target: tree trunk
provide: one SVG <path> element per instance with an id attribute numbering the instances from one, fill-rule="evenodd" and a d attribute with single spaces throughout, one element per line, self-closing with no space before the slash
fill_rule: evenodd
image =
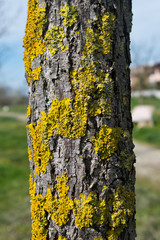
<path id="1" fill-rule="evenodd" d="M 131 0 L 118 1 L 114 0 L 74 0 L 70 1 L 64 0 L 60 1 L 42 0 L 28 0 L 28 15 L 24 41 L 24 60 L 29 88 L 29 105 L 27 114 L 28 118 L 28 150 L 31 170 L 30 183 L 32 227 L 32 240 L 56 239 L 81 240 L 131 240 L 135 239 L 135 198 L 134 189 L 135 177 L 133 145 L 132 140 L 132 124 L 130 110 L 130 70 L 129 35 L 131 27 Z"/>

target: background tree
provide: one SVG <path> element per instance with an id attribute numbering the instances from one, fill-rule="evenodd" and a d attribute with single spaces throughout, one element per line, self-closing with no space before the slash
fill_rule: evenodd
<path id="1" fill-rule="evenodd" d="M 151 87 L 151 86 L 148 80 L 148 76 L 152 73 L 149 70 L 151 66 L 151 64 L 156 57 L 156 52 L 157 47 L 155 47 L 157 44 L 157 40 L 155 37 L 151 42 L 147 44 L 146 43 L 136 44 L 133 40 L 131 45 L 132 59 L 132 66 L 133 68 L 131 74 L 136 70 L 136 74 L 134 74 L 138 80 L 136 86 L 135 86 L 137 91 L 138 90 L 140 91 L 139 104 L 143 104 L 144 101 L 142 91 L 146 89 L 150 89 Z M 154 45 L 153 43 L 154 41 Z"/>
<path id="2" fill-rule="evenodd" d="M 130 111 L 130 69 L 129 36 L 131 25 L 131 1 L 97 0 L 80 1 L 74 0 L 70 2 L 64 0 L 60 1 L 42 0 L 28 0 L 28 15 L 24 43 L 25 50 L 24 55 L 24 60 L 29 87 L 28 127 L 28 150 L 31 170 L 30 181 L 32 228 L 32 239 L 66 239 L 71 240 L 78 239 L 101 240 L 105 239 L 114 240 L 118 239 L 129 240 L 135 239 L 134 200 L 134 186 L 135 178 L 133 145 L 132 140 L 132 125 Z"/>

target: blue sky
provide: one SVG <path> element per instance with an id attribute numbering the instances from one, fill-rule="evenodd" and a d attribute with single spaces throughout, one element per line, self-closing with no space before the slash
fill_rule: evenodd
<path id="1" fill-rule="evenodd" d="M 27 91 L 27 85 L 25 81 L 24 73 L 23 56 L 22 40 L 24 35 L 24 31 L 26 22 L 27 6 L 27 0 L 5 0 L 4 3 L 3 10 L 4 16 L 7 22 L 8 30 L 4 36 L 0 38 L 0 47 L 7 50 L 4 51 L 3 63 L 1 69 L 0 86 L 4 85 L 9 86 L 13 88 Z M 133 63 L 137 64 L 141 62 L 148 62 L 153 64 L 155 62 L 160 62 L 160 33 L 159 29 L 160 23 L 160 0 L 133 0 L 133 26 L 131 36 L 131 45 L 133 59 Z"/>

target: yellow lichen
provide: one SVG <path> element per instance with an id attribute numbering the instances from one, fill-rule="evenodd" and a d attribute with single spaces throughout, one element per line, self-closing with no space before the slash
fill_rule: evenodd
<path id="1" fill-rule="evenodd" d="M 97 199 L 97 194 L 93 192 L 90 192 L 88 198 L 83 194 L 80 194 L 80 200 L 78 199 L 74 199 L 74 201 L 68 197 L 67 196 L 69 190 L 69 186 L 67 185 L 68 179 L 68 177 L 66 173 L 59 177 L 57 179 L 57 183 L 55 187 L 58 191 L 58 197 L 52 195 L 52 190 L 48 189 L 45 199 L 45 203 L 44 207 L 46 211 L 50 213 L 51 217 L 59 227 L 65 224 L 69 221 L 69 215 L 72 209 L 75 216 L 75 223 L 79 228 L 92 226 L 90 225 L 94 224 L 99 225 L 104 223 L 106 221 L 109 212 L 107 207 L 106 206 L 105 199 L 101 201 Z"/>
<path id="2" fill-rule="evenodd" d="M 88 227 L 92 226 L 93 222 L 94 210 L 93 206 L 90 204 L 90 200 L 88 199 L 87 199 L 86 195 L 82 194 L 80 194 L 80 200 L 78 199 L 74 199 L 75 207 L 73 210 L 73 214 L 75 215 L 75 222 L 76 226 L 81 229 L 83 227 Z"/>
<path id="3" fill-rule="evenodd" d="M 86 42 L 85 46 L 84 46 L 82 59 L 85 61 L 92 56 L 95 58 L 101 53 L 106 55 L 112 53 L 112 37 L 114 29 L 115 17 L 112 13 L 107 12 L 102 16 L 103 17 L 98 19 L 93 22 L 93 25 L 96 25 L 96 31 L 90 28 L 87 28 L 86 31 L 86 37 L 85 35 Z"/>
<path id="4" fill-rule="evenodd" d="M 105 74 L 102 70 L 97 71 L 95 66 L 92 62 L 92 64 L 88 64 L 88 66 L 82 69 L 79 73 L 75 70 L 71 72 L 71 80 L 74 92 L 75 92 L 75 106 L 77 109 L 81 106 L 83 106 L 88 109 L 88 112 L 90 116 L 96 116 L 101 114 L 104 115 L 110 115 L 111 113 L 111 103 L 112 89 L 113 87 L 111 77 L 110 79 L 109 74 Z"/>
<path id="5" fill-rule="evenodd" d="M 66 240 L 68 239 L 62 236 L 60 236 L 59 235 L 58 240 Z"/>
<path id="6" fill-rule="evenodd" d="M 40 195 L 35 196 L 33 200 L 32 199 L 31 212 L 31 218 L 33 222 L 32 225 L 32 240 L 46 240 L 47 238 L 47 232 L 48 234 L 47 226 L 48 222 L 46 216 L 46 212 L 44 208 L 44 204 L 45 202 L 43 197 L 39 194 Z"/>
<path id="7" fill-rule="evenodd" d="M 81 137 L 85 135 L 86 129 L 87 120 L 87 116 L 85 107 L 81 106 L 77 110 L 73 110 L 70 106 L 71 102 L 70 98 L 66 98 L 61 101 L 54 99 L 52 102 L 51 108 L 49 113 L 41 112 L 42 116 L 40 120 L 35 124 L 30 123 L 27 127 L 30 135 L 32 139 L 33 153 L 33 159 L 36 165 L 36 173 L 38 174 L 41 172 L 46 173 L 46 166 L 49 160 L 53 158 L 53 153 L 50 152 L 49 147 L 49 139 L 53 134 L 54 131 L 56 131 L 56 134 L 65 136 L 67 138 L 76 139 Z"/>
<path id="8" fill-rule="evenodd" d="M 32 72 L 32 76 L 34 81 L 35 81 L 39 80 L 39 76 L 42 71 L 42 67 L 40 65 L 37 69 L 36 67 Z"/>
<path id="9" fill-rule="evenodd" d="M 39 174 L 41 172 L 45 173 L 46 171 L 46 166 L 49 160 L 52 159 L 53 155 L 50 151 L 49 148 L 48 143 L 49 139 L 47 129 L 46 113 L 42 112 L 42 117 L 40 121 L 38 121 L 36 125 L 31 123 L 27 127 L 29 130 L 29 134 L 32 138 L 33 154 L 33 159 L 36 166 L 36 173 Z"/>
<path id="10" fill-rule="evenodd" d="M 80 199 L 76 199 L 74 200 L 75 206 L 73 210 L 73 214 L 75 215 L 75 223 L 80 229 L 84 227 L 89 227 L 95 224 L 98 225 L 103 224 L 107 218 L 108 214 L 108 209 L 106 206 L 105 200 L 99 201 L 97 199 L 97 194 L 93 192 L 90 192 L 88 196 L 88 199 L 85 194 L 80 194 Z"/>
<path id="11" fill-rule="evenodd" d="M 100 45 L 98 43 L 98 39 L 97 39 L 99 35 L 92 30 L 94 29 L 86 28 L 86 32 L 85 39 L 86 42 L 83 48 L 83 51 L 82 60 L 84 60 L 83 64 L 84 63 L 85 63 L 88 58 L 88 57 L 95 56 L 95 51 L 100 50 Z M 90 61 L 91 63 L 91 58 Z"/>
<path id="12" fill-rule="evenodd" d="M 105 240 L 103 238 L 95 237 L 94 240 Z"/>
<path id="13" fill-rule="evenodd" d="M 75 106 L 79 106 L 84 105 L 87 109 L 90 116 L 96 116 L 102 114 L 103 116 L 110 115 L 112 111 L 111 103 L 112 101 L 113 85 L 112 80 L 109 75 L 102 70 L 101 64 L 97 57 L 101 54 L 107 54 L 112 53 L 112 42 L 111 38 L 113 34 L 115 17 L 110 13 L 105 13 L 102 19 L 97 20 L 93 23 L 98 25 L 95 31 L 91 28 L 86 28 L 85 43 L 83 50 L 81 59 L 82 61 L 82 66 L 77 70 L 73 70 L 71 73 L 71 81 L 73 88 L 74 93 L 75 91 Z"/>
<path id="14" fill-rule="evenodd" d="M 127 101 L 125 96 L 123 96 L 123 104 L 126 105 L 127 105 Z"/>
<path id="15" fill-rule="evenodd" d="M 27 23 L 26 26 L 25 35 L 23 41 L 25 50 L 24 53 L 24 62 L 26 71 L 28 78 L 28 82 L 29 84 L 31 80 L 32 68 L 32 62 L 34 58 L 38 57 L 39 54 L 42 55 L 46 49 L 46 44 L 41 38 L 43 31 L 43 27 L 46 22 L 46 12 L 44 7 L 39 8 L 39 1 L 37 0 L 29 0 L 28 3 Z"/>
<path id="16" fill-rule="evenodd" d="M 44 199 L 40 194 L 38 195 L 36 195 L 36 183 L 33 184 L 31 175 L 30 174 L 29 182 L 30 188 L 29 192 L 31 196 L 31 210 L 32 228 L 32 240 L 46 240 L 47 238 L 47 233 L 48 231 L 46 225 L 47 227 L 48 222 L 46 217 L 46 213 L 44 207 L 45 200 Z"/>
<path id="17" fill-rule="evenodd" d="M 31 106 L 29 104 L 27 108 L 27 114 L 26 112 L 27 119 L 31 114 Z"/>
<path id="18" fill-rule="evenodd" d="M 61 13 L 61 14 L 64 18 L 64 23 L 67 27 L 71 27 L 77 20 L 78 15 L 77 12 L 76 8 L 72 5 L 66 4 L 63 8 L 62 6 Z"/>
<path id="19" fill-rule="evenodd" d="M 58 50 L 59 49 L 60 49 L 64 52 L 66 52 L 68 50 L 68 46 L 67 45 L 65 46 L 63 42 L 63 40 L 65 36 L 65 34 L 63 28 L 62 28 L 58 26 L 53 25 L 48 31 L 48 32 L 45 36 L 45 40 L 48 47 L 50 51 L 51 55 L 51 56 L 55 55 Z"/>
<path id="20" fill-rule="evenodd" d="M 97 154 L 98 153 L 100 155 L 101 159 L 107 159 L 111 157 L 117 150 L 118 146 L 117 148 L 118 140 L 119 142 L 120 138 L 122 131 L 120 128 L 116 127 L 117 128 L 111 127 L 106 126 L 108 125 L 102 125 L 101 129 L 100 129 L 99 133 L 96 134 L 96 137 L 92 137 L 92 139 L 91 139 L 94 143 L 94 148 Z"/>
<path id="21" fill-rule="evenodd" d="M 28 83 L 30 83 L 31 79 L 32 76 L 34 81 L 39 79 L 39 75 L 41 72 L 41 67 L 39 66 L 38 68 L 32 69 L 32 61 L 38 56 L 43 54 L 46 50 L 46 49 L 47 44 L 50 51 L 52 56 L 56 53 L 59 48 L 63 51 L 61 52 L 65 52 L 68 50 L 68 46 L 63 44 L 63 40 L 65 36 L 63 28 L 54 25 L 51 29 L 49 29 L 47 34 L 45 35 L 44 40 L 42 40 L 43 26 L 45 25 L 46 21 L 46 15 L 45 4 L 42 4 L 42 7 L 39 7 L 39 1 L 37 0 L 29 0 L 28 3 L 27 23 L 26 26 L 25 35 L 23 41 L 25 50 L 24 53 L 24 62 L 26 71 L 28 78 Z M 70 24 L 75 20 L 76 13 L 74 13 L 72 18 Z M 73 13 L 73 6 L 71 6 L 71 13 Z M 69 16 L 70 16 L 70 11 L 68 12 Z"/>
<path id="22" fill-rule="evenodd" d="M 49 114 L 47 115 L 49 124 L 55 129 L 56 129 L 56 134 L 65 136 L 65 137 L 73 139 L 79 138 L 85 135 L 87 119 L 86 111 L 85 107 L 81 106 L 79 107 L 81 108 L 74 107 L 77 109 L 75 110 L 74 110 L 70 107 L 71 103 L 71 99 L 70 98 L 66 98 L 61 101 L 56 100 L 58 99 L 53 100 Z"/>
<path id="23" fill-rule="evenodd" d="M 73 208 L 73 202 L 67 195 L 69 190 L 69 186 L 67 185 L 68 179 L 68 178 L 67 174 L 64 174 L 60 177 L 58 177 L 57 182 L 57 184 L 55 188 L 57 189 L 59 194 L 58 197 L 58 199 L 56 196 L 52 196 L 51 189 L 48 189 L 46 197 L 45 209 L 51 214 L 51 219 L 55 221 L 55 223 L 59 226 L 61 226 L 65 224 L 69 221 L 69 217 L 70 212 Z"/>
<path id="24" fill-rule="evenodd" d="M 107 54 L 111 53 L 112 49 L 112 38 L 111 38 L 113 34 L 115 20 L 115 16 L 111 13 L 108 12 L 104 14 L 102 18 L 102 33 L 100 37 L 99 38 L 101 47 L 102 45 L 103 50 L 103 54 L 104 54 L 108 55 Z"/>
<path id="25" fill-rule="evenodd" d="M 93 30 L 88 28 L 86 31 L 86 43 L 83 50 L 82 63 L 83 67 L 78 69 L 78 73 L 75 69 L 71 74 L 71 80 L 75 94 L 74 109 L 71 108 L 71 99 L 66 98 L 60 101 L 53 99 L 50 111 L 47 115 L 42 111 L 42 118 L 35 124 L 28 125 L 29 133 L 32 138 L 33 152 L 33 158 L 36 165 L 36 173 L 38 174 L 41 172 L 46 173 L 46 166 L 49 160 L 52 159 L 53 155 L 50 151 L 48 146 L 49 136 L 50 138 L 55 130 L 57 135 L 61 135 L 68 138 L 75 139 L 85 136 L 87 121 L 87 111 L 90 116 L 95 116 L 100 114 L 105 115 L 111 114 L 111 98 L 113 85 L 109 75 L 103 72 L 97 62 L 93 63 L 92 58 L 95 54 L 94 42 L 97 41 L 99 45 L 95 45 L 102 52 L 101 47 L 102 49 L 101 43 L 99 43 L 99 34 L 104 35 L 103 31 L 109 23 L 111 25 L 112 21 L 106 20 L 111 18 L 111 16 L 106 14 L 102 17 L 101 21 L 103 24 L 98 23 L 99 28 L 98 32 L 93 34 Z M 63 52 L 65 49 L 63 42 L 64 35 L 64 30 L 58 26 L 53 26 L 49 30 L 45 37 L 45 40 L 53 56 L 60 47 Z M 32 72 L 34 80 L 38 79 L 41 68 L 40 66 Z M 86 67 L 86 60 L 89 55 L 91 57 Z M 108 30 L 109 37 L 112 32 Z M 99 144 L 95 139 L 95 145 Z M 95 149 L 99 152 L 96 145 Z"/>
<path id="26" fill-rule="evenodd" d="M 102 192 L 108 189 L 108 186 L 103 186 Z"/>
<path id="27" fill-rule="evenodd" d="M 58 196 L 52 194 L 53 190 L 49 188 L 45 197 L 42 197 L 40 194 L 36 195 L 36 183 L 33 184 L 31 174 L 30 177 L 30 191 L 32 207 L 31 208 L 31 214 L 33 222 L 32 225 L 33 231 L 32 240 L 47 240 L 47 215 L 48 213 L 58 226 L 61 226 L 65 224 L 69 221 L 69 216 L 72 210 L 75 217 L 75 223 L 78 228 L 89 227 L 93 225 L 99 225 L 109 221 L 109 226 L 110 228 L 107 232 L 107 240 L 118 240 L 118 238 L 121 233 L 127 225 L 128 220 L 134 213 L 134 208 L 135 194 L 131 190 L 129 185 L 125 186 L 121 185 L 116 191 L 110 198 L 108 205 L 110 205 L 110 212 L 106 204 L 105 200 L 98 200 L 96 192 L 90 192 L 87 198 L 87 196 L 81 193 L 78 199 L 71 200 L 67 195 L 69 190 L 68 181 L 68 177 L 65 172 L 62 176 L 57 178 L 57 183 L 55 188 L 58 192 Z M 95 239 L 99 240 L 104 239 L 97 237 Z M 65 239 L 65 237 L 58 236 L 61 239 Z"/>
<path id="28" fill-rule="evenodd" d="M 69 188 L 67 185 L 68 179 L 68 175 L 67 177 L 66 173 L 59 177 L 57 179 L 57 184 L 55 188 L 58 190 L 59 194 L 58 199 L 57 197 L 52 195 L 52 190 L 48 189 L 45 197 L 42 197 L 40 194 L 36 195 L 36 186 L 35 182 L 33 185 L 31 174 L 29 180 L 30 187 L 31 203 L 31 208 L 32 228 L 32 240 L 46 240 L 48 231 L 47 227 L 48 223 L 47 218 L 47 213 L 51 215 L 51 217 L 56 223 L 56 224 L 60 226 L 67 223 L 69 219 L 68 216 L 70 212 L 73 207 L 73 202 L 70 198 L 66 196 L 68 192 Z M 63 239 L 65 240 L 66 238 L 59 236 L 59 239 Z"/>
<path id="29" fill-rule="evenodd" d="M 127 222 L 130 216 L 131 217 L 134 213 L 134 209 L 135 195 L 131 190 L 129 186 L 123 186 L 121 185 L 116 191 L 113 197 L 110 201 L 110 203 L 112 206 L 113 207 L 113 211 L 110 216 L 109 224 L 111 228 L 107 233 L 108 240 L 118 240 L 120 233 L 123 232 L 124 228 L 127 227 Z"/>
<path id="30" fill-rule="evenodd" d="M 29 160 L 32 160 L 32 151 L 29 147 L 28 149 L 28 156 Z"/>

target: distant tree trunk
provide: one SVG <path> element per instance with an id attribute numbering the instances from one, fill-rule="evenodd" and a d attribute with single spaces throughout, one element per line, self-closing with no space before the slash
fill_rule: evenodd
<path id="1" fill-rule="evenodd" d="M 112 0 L 74 0 L 70 1 L 28 0 L 28 15 L 24 41 L 24 60 L 29 88 L 28 125 L 28 150 L 31 170 L 30 181 L 32 228 L 32 240 L 56 239 L 81 240 L 135 240 L 135 198 L 134 189 L 135 177 L 133 145 L 132 140 L 132 124 L 130 110 L 130 70 L 129 35 L 131 27 L 131 0 L 116 1 Z"/>

